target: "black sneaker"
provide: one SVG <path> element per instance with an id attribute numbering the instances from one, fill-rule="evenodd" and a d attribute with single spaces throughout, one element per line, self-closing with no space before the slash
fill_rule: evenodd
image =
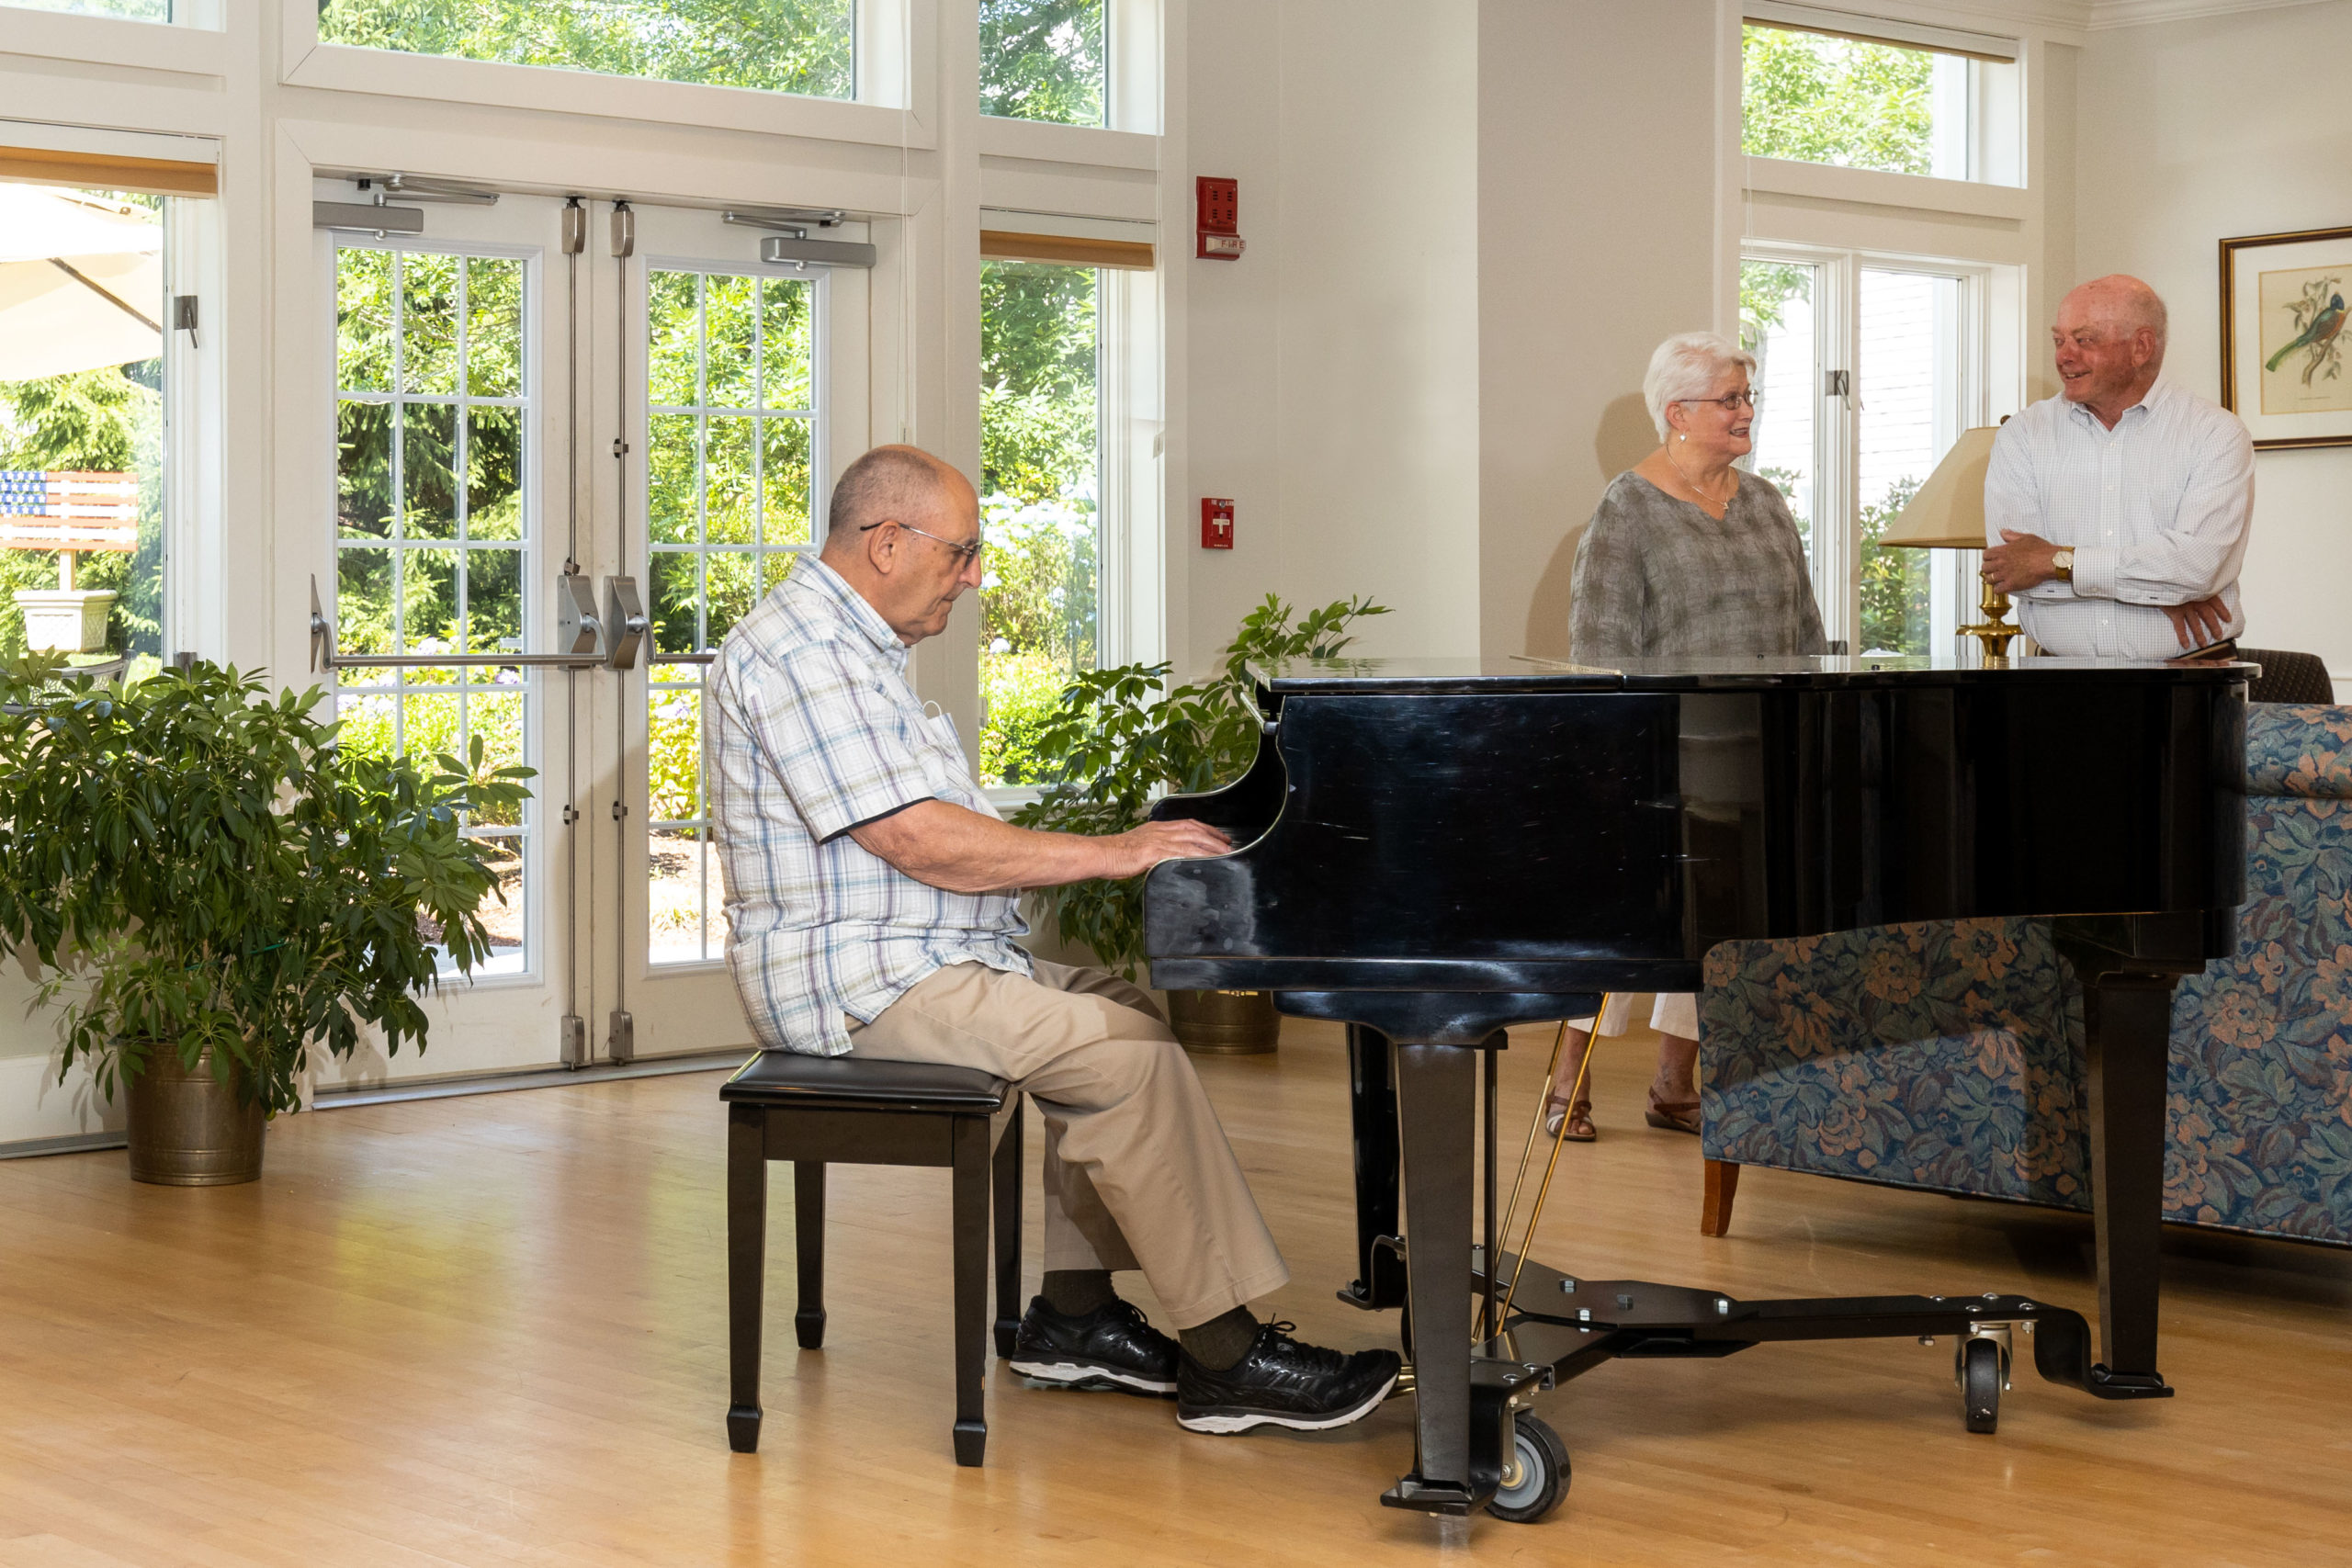
<path id="1" fill-rule="evenodd" d="M 1178 1379 L 1179 1425 L 1193 1431 L 1230 1434 L 1270 1424 L 1304 1431 L 1344 1427 L 1366 1416 L 1385 1399 L 1401 1371 L 1401 1359 L 1394 1350 L 1374 1349 L 1349 1354 L 1300 1343 L 1287 1337 L 1295 1325 L 1288 1323 L 1263 1323 L 1250 1350 L 1233 1368 L 1211 1371 L 1188 1354 L 1182 1355 Z"/>
<path id="2" fill-rule="evenodd" d="M 1163 1399 L 1177 1395 L 1179 1343 L 1151 1328 L 1141 1310 L 1123 1300 L 1114 1300 L 1087 1314 L 1073 1316 L 1056 1311 L 1042 1295 L 1034 1298 L 1019 1326 L 1010 1364 L 1013 1371 L 1035 1382 L 1073 1389 L 1114 1391 Z"/>

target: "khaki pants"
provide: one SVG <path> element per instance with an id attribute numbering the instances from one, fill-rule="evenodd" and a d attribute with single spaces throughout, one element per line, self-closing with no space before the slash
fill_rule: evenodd
<path id="1" fill-rule="evenodd" d="M 1175 1327 L 1192 1327 L 1281 1287 L 1290 1277 L 1193 1066 L 1144 989 L 1105 972 L 1038 962 L 1035 980 L 973 963 L 951 964 L 911 987 L 870 1023 L 851 1029 L 854 1055 L 977 1067 L 1010 1080 L 1036 1101 L 1045 1123 L 1046 1269 L 1142 1269 Z"/>

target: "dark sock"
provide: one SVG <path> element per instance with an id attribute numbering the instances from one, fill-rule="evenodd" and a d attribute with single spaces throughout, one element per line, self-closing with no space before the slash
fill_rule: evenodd
<path id="1" fill-rule="evenodd" d="M 1068 1316 L 1086 1316 L 1117 1299 L 1109 1271 L 1101 1269 L 1048 1270 L 1044 1273 L 1042 1292 L 1049 1307 Z"/>
<path id="2" fill-rule="evenodd" d="M 1179 1340 L 1183 1351 L 1202 1366 L 1213 1371 L 1227 1371 L 1239 1362 L 1251 1348 L 1261 1325 L 1246 1308 L 1237 1307 L 1196 1326 L 1179 1330 Z"/>

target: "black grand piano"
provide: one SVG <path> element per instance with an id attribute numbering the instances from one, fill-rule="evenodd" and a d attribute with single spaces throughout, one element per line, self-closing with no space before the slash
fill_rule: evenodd
<path id="1" fill-rule="evenodd" d="M 1770 1340 L 1943 1334 L 1969 1345 L 2025 1329 L 2041 1375 L 2108 1400 L 2169 1396 L 2157 1365 L 2157 1286 L 2169 1012 L 2176 979 L 2232 951 L 2244 876 L 2244 705 L 2254 666 L 2025 660 L 1984 671 L 1887 658 L 1829 657 L 1634 663 L 1604 670 L 1534 661 L 1343 661 L 1287 667 L 1261 681 L 1263 742 L 1248 774 L 1218 792 L 1164 799 L 1154 816 L 1200 818 L 1232 835 L 1229 855 L 1159 864 L 1146 881 L 1146 944 L 1157 987 L 1271 990 L 1283 1011 L 1350 1025 L 1361 1275 L 1341 1295 L 1366 1309 L 1405 1305 L 1418 1425 L 1416 1463 L 1382 1501 L 1436 1513 L 1540 1517 L 1565 1486 L 1566 1449 L 1530 1410 L 1533 1393 L 1617 1357 L 1720 1357 Z M 2101 1355 L 2081 1314 L 2008 1293 L 1745 1302 L 1708 1289 L 1579 1277 L 1498 1251 L 1495 1057 L 1511 1024 L 1583 1015 L 1609 990 L 1699 990 L 1702 955 L 1718 942 L 1986 915 L 2049 917 L 2086 992 Z M 1471 1235 L 1483 1141 L 1484 1238 Z M 1970 1422 L 1984 1430 L 1984 1384 L 1970 1383 Z"/>

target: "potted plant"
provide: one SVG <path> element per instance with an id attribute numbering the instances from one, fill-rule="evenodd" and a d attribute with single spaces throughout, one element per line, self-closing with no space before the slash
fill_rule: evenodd
<path id="1" fill-rule="evenodd" d="M 299 1105 L 297 1078 L 313 1043 L 345 1055 L 373 1028 L 390 1051 L 425 1044 L 428 1020 L 416 997 L 435 987 L 442 960 L 467 973 L 488 953 L 489 936 L 473 910 L 497 885 L 482 844 L 463 832 L 470 816 L 515 808 L 530 769 L 485 766 L 479 737 L 469 758 L 390 759 L 341 750 L 320 689 L 270 694 L 258 676 L 206 663 L 106 685 L 67 679 L 55 657 L 23 660 L 0 672 L 0 940 L 36 964 L 43 1002 L 64 998 L 61 1074 L 86 1060 L 105 1094 L 126 1089 L 133 1177 L 179 1185 L 208 1185 L 257 1177 L 264 1120 Z"/>
<path id="2" fill-rule="evenodd" d="M 1272 593 L 1243 620 L 1216 673 L 1202 682 L 1170 687 L 1170 664 L 1134 664 L 1079 673 L 1064 689 L 1061 705 L 1039 730 L 1031 752 L 1056 783 L 1012 818 L 1021 827 L 1098 835 L 1119 833 L 1142 824 L 1160 795 L 1212 790 L 1238 777 L 1257 756 L 1261 730 L 1253 672 L 1293 660 L 1334 658 L 1352 641 L 1351 623 L 1388 609 L 1362 597 L 1334 602 L 1295 620 L 1292 607 Z M 1103 964 L 1133 977 L 1143 953 L 1142 877 L 1078 883 L 1034 894 L 1065 942 L 1091 949 Z M 1171 1025 L 1190 1049 L 1242 1053 L 1273 1050 L 1277 1018 L 1264 993 L 1170 992 Z"/>

